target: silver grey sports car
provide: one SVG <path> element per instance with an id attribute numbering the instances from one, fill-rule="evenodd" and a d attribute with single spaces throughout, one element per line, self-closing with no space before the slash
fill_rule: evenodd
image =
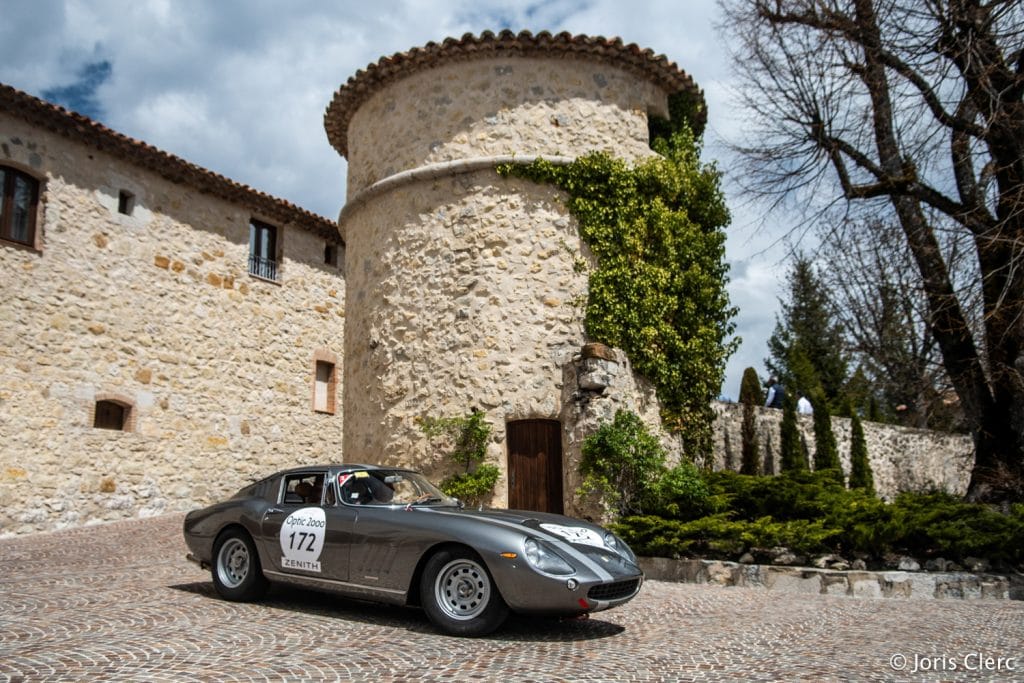
<path id="1" fill-rule="evenodd" d="M 621 605 L 637 595 L 644 577 L 631 550 L 615 535 L 591 523 L 559 515 L 517 510 L 469 509 L 441 492 L 420 474 L 410 470 L 363 465 L 335 465 L 288 469 L 245 487 L 229 500 L 186 514 L 183 531 L 191 560 L 210 570 L 217 593 L 227 600 L 250 601 L 261 597 L 271 581 L 331 591 L 351 597 L 401 605 L 420 605 L 434 624 L 451 635 L 474 636 L 489 633 L 501 625 L 510 612 L 559 616 L 578 616 Z"/>

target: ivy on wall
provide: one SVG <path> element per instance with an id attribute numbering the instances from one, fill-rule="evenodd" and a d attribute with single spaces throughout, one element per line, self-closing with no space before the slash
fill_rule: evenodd
<path id="1" fill-rule="evenodd" d="M 553 184 L 568 194 L 567 207 L 578 221 L 581 237 L 596 255 L 597 265 L 590 272 L 584 324 L 589 338 L 626 350 L 635 369 L 654 383 L 661 403 L 665 425 L 680 435 L 689 457 L 701 460 L 710 453 L 712 413 L 710 404 L 720 389 L 726 360 L 739 342 L 732 338 L 734 309 L 730 304 L 726 290 L 728 268 L 724 260 L 725 228 L 730 219 L 720 187 L 720 174 L 713 164 L 700 163 L 700 145 L 686 122 L 694 117 L 680 116 L 676 125 L 652 125 L 652 148 L 659 154 L 632 166 L 605 153 L 591 153 L 561 167 L 541 159 L 528 165 L 503 164 L 498 167 L 499 174 Z"/>

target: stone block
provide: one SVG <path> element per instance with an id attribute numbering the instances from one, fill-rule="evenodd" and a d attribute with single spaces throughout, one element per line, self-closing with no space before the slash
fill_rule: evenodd
<path id="1" fill-rule="evenodd" d="M 849 594 L 855 597 L 870 598 L 879 598 L 883 595 L 878 576 L 869 572 L 849 572 L 848 576 L 849 586 Z"/>
<path id="2" fill-rule="evenodd" d="M 708 583 L 726 586 L 736 585 L 735 572 L 736 569 L 734 563 L 712 561 L 704 563 L 704 572 Z"/>
<path id="3" fill-rule="evenodd" d="M 822 590 L 822 583 L 820 572 L 816 570 L 772 566 L 766 567 L 765 586 L 772 590 L 808 594 L 820 594 Z"/>

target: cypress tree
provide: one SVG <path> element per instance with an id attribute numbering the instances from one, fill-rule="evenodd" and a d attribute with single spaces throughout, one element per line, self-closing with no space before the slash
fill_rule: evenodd
<path id="1" fill-rule="evenodd" d="M 801 441 L 801 437 L 797 423 L 796 404 L 796 399 L 792 392 L 787 392 L 783 405 L 783 412 L 780 430 L 780 447 L 779 464 L 781 473 L 806 470 L 807 464 Z"/>
<path id="2" fill-rule="evenodd" d="M 755 369 L 749 366 L 744 372 L 741 385 L 740 396 L 740 401 L 743 407 L 743 416 L 741 432 L 742 442 L 742 457 L 740 470 L 741 474 L 755 475 L 760 474 L 762 468 L 759 444 L 756 429 L 756 415 L 757 407 L 761 402 L 761 385 Z"/>
<path id="3" fill-rule="evenodd" d="M 835 470 L 841 482 L 843 476 L 835 437 L 831 425 L 831 417 L 828 410 L 824 393 L 820 390 L 815 390 L 810 397 L 813 408 L 813 418 L 815 442 L 815 451 L 813 460 L 815 471 L 828 470 Z"/>
<path id="4" fill-rule="evenodd" d="M 849 480 L 849 488 L 861 488 L 874 495 L 873 475 L 868 457 L 865 437 L 860 417 L 854 413 L 851 424 L 851 443 L 850 458 L 851 468 Z"/>

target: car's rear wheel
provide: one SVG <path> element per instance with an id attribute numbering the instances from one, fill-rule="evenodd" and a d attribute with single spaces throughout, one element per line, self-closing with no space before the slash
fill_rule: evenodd
<path id="1" fill-rule="evenodd" d="M 264 596 L 269 584 L 263 574 L 255 546 L 250 536 L 244 530 L 235 528 L 223 532 L 215 544 L 212 572 L 213 582 L 217 593 L 223 598 L 234 601 L 252 601 Z"/>
<path id="2" fill-rule="evenodd" d="M 472 551 L 462 548 L 440 550 L 430 558 L 425 566 L 420 585 L 422 605 L 431 621 L 441 629 L 453 635 L 464 636 L 478 636 L 492 632 L 504 622 L 509 610 L 481 559 Z"/>

